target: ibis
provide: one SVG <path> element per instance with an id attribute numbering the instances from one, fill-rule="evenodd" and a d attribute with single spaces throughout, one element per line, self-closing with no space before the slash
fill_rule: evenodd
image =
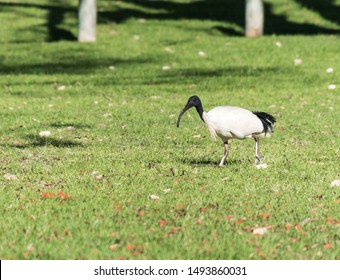
<path id="1" fill-rule="evenodd" d="M 204 111 L 201 100 L 198 96 L 192 96 L 188 99 L 187 103 L 180 113 L 177 122 L 177 127 L 179 127 L 180 121 L 184 113 L 191 108 L 195 107 L 200 117 L 205 124 L 210 133 L 213 138 L 220 137 L 224 144 L 224 154 L 220 162 L 219 166 L 223 166 L 225 161 L 228 156 L 229 148 L 229 140 L 234 138 L 238 139 L 253 138 L 255 141 L 255 162 L 257 163 L 261 162 L 261 158 L 259 150 L 259 135 L 263 134 L 267 134 L 268 131 L 273 131 L 273 127 L 276 121 L 276 119 L 271 115 L 265 112 L 253 111 L 234 106 L 219 106 L 214 108 L 207 112 Z"/>

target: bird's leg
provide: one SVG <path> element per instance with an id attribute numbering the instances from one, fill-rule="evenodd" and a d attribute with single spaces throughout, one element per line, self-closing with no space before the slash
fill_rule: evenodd
<path id="1" fill-rule="evenodd" d="M 228 149 L 228 141 L 227 141 L 225 142 L 224 143 L 224 156 L 223 156 L 219 165 L 219 166 L 223 166 L 224 163 L 226 158 L 227 158 L 229 150 Z"/>
<path id="2" fill-rule="evenodd" d="M 258 135 L 253 134 L 252 137 L 254 138 L 255 142 L 255 164 L 260 163 L 261 161 L 261 157 L 259 151 L 259 139 Z"/>

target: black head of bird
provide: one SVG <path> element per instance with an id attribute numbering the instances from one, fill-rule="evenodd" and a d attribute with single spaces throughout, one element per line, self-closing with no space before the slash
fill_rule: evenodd
<path id="1" fill-rule="evenodd" d="M 177 121 L 177 127 L 179 127 L 180 121 L 182 117 L 186 111 L 193 107 L 195 107 L 202 120 L 204 121 L 203 118 L 203 109 L 201 101 L 199 97 L 197 96 L 192 96 L 188 99 L 187 103 L 180 113 L 180 114 Z"/>

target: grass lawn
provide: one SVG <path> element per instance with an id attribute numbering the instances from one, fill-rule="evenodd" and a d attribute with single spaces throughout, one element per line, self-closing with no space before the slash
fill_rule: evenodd
<path id="1" fill-rule="evenodd" d="M 54 1 L 40 0 L 20 1 L 0 1 L 1 36 L 0 41 L 0 161 L 1 213 L 0 259 L 340 259 L 340 187 L 330 187 L 331 182 L 340 177 L 340 65 L 339 61 L 340 41 L 339 1 L 266 1 L 266 36 L 255 39 L 243 38 L 243 6 L 232 1 L 98 1 L 97 44 L 81 44 L 74 41 L 77 30 L 77 1 Z M 260 138 L 260 146 L 267 169 L 254 168 L 254 140 L 232 141 L 227 164 L 221 168 L 217 166 L 223 154 L 223 142 L 213 140 L 193 108 L 182 119 L 180 128 L 175 127 L 178 115 L 190 95 L 199 95 L 206 111 L 218 105 L 233 105 L 274 114 L 277 119 L 276 129 L 270 138 Z M 256 228 L 266 228 L 266 235 L 253 235 Z M 51 131 L 48 137 L 38 136 L 41 131 Z"/>

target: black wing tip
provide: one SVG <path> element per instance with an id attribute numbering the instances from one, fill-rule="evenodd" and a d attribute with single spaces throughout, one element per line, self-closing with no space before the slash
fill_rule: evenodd
<path id="1" fill-rule="evenodd" d="M 273 131 L 273 127 L 276 122 L 276 121 L 275 117 L 267 113 L 263 112 L 253 111 L 254 114 L 260 119 L 262 123 L 264 128 L 264 132 L 266 133 L 269 131 L 267 130 Z"/>

